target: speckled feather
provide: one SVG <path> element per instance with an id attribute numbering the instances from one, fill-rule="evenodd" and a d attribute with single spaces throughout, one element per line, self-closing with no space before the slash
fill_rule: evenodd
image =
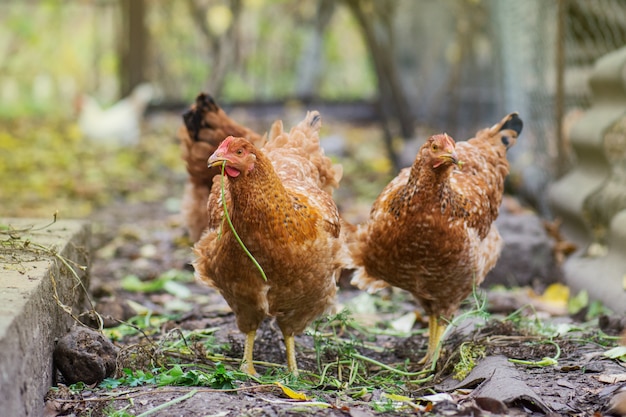
<path id="1" fill-rule="evenodd" d="M 222 221 L 221 186 L 221 174 L 215 178 L 209 201 L 209 228 L 194 248 L 197 258 L 195 264 L 197 277 L 218 289 L 236 314 L 239 329 L 246 333 L 255 329 L 265 317 L 275 317 L 284 335 L 301 333 L 309 323 L 333 305 L 338 275 L 348 258 L 342 235 L 339 214 L 331 195 L 332 189 L 337 186 L 341 176 L 340 168 L 333 166 L 319 146 L 318 132 L 321 125 L 319 113 L 310 111 L 305 119 L 288 133 L 283 131 L 281 122 L 275 123 L 270 132 L 268 142 L 261 151 L 249 144 L 247 148 L 256 156 L 253 170 L 236 178 L 226 177 L 228 208 L 235 228 L 248 249 L 263 268 L 268 278 L 266 283 L 235 240 L 228 226 Z M 244 143 L 238 139 L 233 139 L 232 145 Z"/>
<path id="2" fill-rule="evenodd" d="M 210 95 L 202 93 L 197 96 L 195 103 L 183 114 L 183 123 L 180 127 L 177 135 L 180 142 L 181 156 L 185 163 L 189 176 L 185 185 L 182 204 L 183 216 L 190 235 L 190 239 L 194 242 L 198 240 L 207 225 L 207 215 L 206 206 L 212 183 L 213 177 L 220 172 L 218 168 L 207 168 L 207 161 L 209 157 L 226 137 L 231 135 L 246 138 L 256 145 L 261 147 L 266 139 L 250 129 L 236 123 L 219 107 Z"/>
<path id="3" fill-rule="evenodd" d="M 431 139 L 421 148 L 412 167 L 404 169 L 387 185 L 373 205 L 369 220 L 358 228 L 350 249 L 356 271 L 352 282 L 360 288 L 372 292 L 389 285 L 395 286 L 411 292 L 429 314 L 450 319 L 463 301 L 471 292 L 474 284 L 480 284 L 489 270 L 493 268 L 500 254 L 502 240 L 493 222 L 497 216 L 504 189 L 504 179 L 510 169 L 506 157 L 506 149 L 514 144 L 521 129 L 521 121 L 515 112 L 491 128 L 482 130 L 473 139 L 455 144 L 455 149 L 462 168 L 449 163 L 433 169 L 433 157 L 429 153 Z"/>

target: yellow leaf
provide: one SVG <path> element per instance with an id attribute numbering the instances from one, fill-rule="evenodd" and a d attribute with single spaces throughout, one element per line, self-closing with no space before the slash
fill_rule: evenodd
<path id="1" fill-rule="evenodd" d="M 569 298 L 569 288 L 564 285 L 559 283 L 555 283 L 547 287 L 541 298 L 543 301 L 553 305 L 566 306 Z"/>
<path id="2" fill-rule="evenodd" d="M 307 401 L 311 399 L 308 397 L 304 393 L 295 391 L 285 386 L 279 382 L 275 382 L 275 386 L 276 385 L 281 388 L 284 394 L 288 397 L 295 400 L 302 401 Z"/>
<path id="3" fill-rule="evenodd" d="M 394 394 L 383 393 L 382 396 L 383 397 L 387 398 L 393 401 L 402 402 L 412 402 L 413 400 L 412 398 L 405 396 Z"/>

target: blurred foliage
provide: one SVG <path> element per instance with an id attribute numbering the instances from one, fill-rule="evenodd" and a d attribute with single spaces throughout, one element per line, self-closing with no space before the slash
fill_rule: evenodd
<path id="1" fill-rule="evenodd" d="M 84 217 L 94 209 L 118 200 L 137 201 L 154 201 L 172 195 L 172 190 L 179 186 L 181 195 L 184 175 L 184 167 L 180 160 L 178 144 L 174 138 L 175 126 L 164 127 L 162 132 L 155 131 L 145 134 L 137 148 L 114 149 L 84 140 L 75 123 L 57 119 L 46 119 L 18 118 L 4 124 L 4 129 L 0 131 L 0 202 L 0 216 L 49 216 L 57 210 L 62 218 Z"/>
<path id="2" fill-rule="evenodd" d="M 0 119 L 36 114 L 69 116 L 74 113 L 73 100 L 78 93 L 93 94 L 104 106 L 119 100 L 117 75 L 120 13 L 118 2 L 114 0 L 80 1 L 39 0 L 28 2 L 0 2 Z M 303 57 L 309 53 L 309 39 L 315 35 L 316 0 L 293 2 L 281 0 L 244 0 L 236 31 L 236 47 L 226 53 L 232 57 L 220 98 L 224 101 L 242 101 L 254 99 L 279 99 L 293 96 L 298 82 L 298 67 Z M 186 1 L 152 0 L 147 2 L 146 23 L 150 42 L 146 77 L 161 88 L 164 100 L 189 101 L 201 90 L 205 89 L 216 64 L 209 42 L 194 24 Z M 319 62 L 321 74 L 316 94 L 324 98 L 368 98 L 375 94 L 375 77 L 372 71 L 367 52 L 352 16 L 344 7 L 337 6 L 330 23 L 322 36 L 322 56 Z M 206 18 L 209 29 L 220 34 L 236 21 L 232 16 L 225 18 L 230 12 L 227 0 L 210 0 Z"/>

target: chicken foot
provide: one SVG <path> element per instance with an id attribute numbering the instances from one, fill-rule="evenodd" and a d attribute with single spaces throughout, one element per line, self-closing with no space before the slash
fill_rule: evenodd
<path id="1" fill-rule="evenodd" d="M 257 376 L 258 374 L 255 369 L 253 362 L 253 350 L 255 342 L 256 331 L 247 332 L 244 348 L 244 354 L 240 369 L 245 373 L 249 375 Z M 295 339 L 294 335 L 284 335 L 286 350 L 287 363 L 288 371 L 292 373 L 294 376 L 298 376 L 299 372 L 297 366 L 295 351 Z"/>
<path id="2" fill-rule="evenodd" d="M 435 315 L 429 315 L 429 336 L 427 352 L 426 354 L 418 363 L 423 365 L 431 362 L 436 351 L 447 326 L 446 324 L 441 324 L 438 319 Z"/>
<path id="3" fill-rule="evenodd" d="M 247 374 L 255 376 L 258 375 L 254 367 L 253 360 L 253 351 L 255 340 L 256 330 L 247 333 L 244 348 L 244 355 L 241 366 L 241 370 Z"/>
<path id="4" fill-rule="evenodd" d="M 294 376 L 298 376 L 299 372 L 298 371 L 295 352 L 295 340 L 294 335 L 284 335 L 284 339 L 286 348 L 286 352 L 288 371 L 292 373 Z"/>

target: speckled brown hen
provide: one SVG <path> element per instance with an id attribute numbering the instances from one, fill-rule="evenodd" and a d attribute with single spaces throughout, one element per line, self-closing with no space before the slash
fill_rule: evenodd
<path id="1" fill-rule="evenodd" d="M 429 338 L 428 349 L 422 363 L 431 360 L 446 327 L 462 302 L 484 278 L 488 271 L 494 267 L 500 253 L 502 240 L 493 222 L 497 216 L 504 189 L 504 179 L 510 170 L 505 151 L 514 144 L 522 128 L 522 120 L 513 112 L 491 128 L 480 130 L 474 139 L 457 143 L 446 134 L 431 136 L 421 148 L 412 166 L 401 171 L 382 192 L 372 207 L 369 220 L 358 227 L 354 242 L 350 244 L 351 255 L 357 269 L 351 283 L 371 292 L 389 285 L 401 288 L 413 294 L 429 316 Z"/>
<path id="2" fill-rule="evenodd" d="M 310 111 L 305 119 L 288 133 L 283 131 L 281 122 L 275 122 L 269 134 L 269 140 L 261 151 L 244 138 L 228 137 L 209 159 L 209 166 L 220 166 L 224 163 L 227 207 L 234 228 L 267 277 L 265 282 L 259 270 L 245 253 L 228 225 L 223 222 L 221 175 L 216 176 L 209 200 L 209 227 L 195 246 L 196 259 L 195 266 L 197 277 L 219 290 L 236 315 L 237 326 L 246 336 L 242 369 L 251 375 L 256 373 L 253 363 L 253 348 L 256 330 L 265 318 L 274 317 L 285 339 L 288 370 L 297 374 L 294 340 L 294 335 L 302 332 L 307 325 L 333 305 L 338 275 L 348 259 L 338 211 L 331 195 L 341 176 L 341 167 L 334 166 L 320 147 L 318 134 L 321 123 L 319 113 Z"/>
<path id="3" fill-rule="evenodd" d="M 197 97 L 195 102 L 183 115 L 184 124 L 179 128 L 178 135 L 180 142 L 182 158 L 185 162 L 189 176 L 184 191 L 182 206 L 183 215 L 191 242 L 196 242 L 208 224 L 206 205 L 212 184 L 213 177 L 219 173 L 219 168 L 207 168 L 207 160 L 225 138 L 231 135 L 245 138 L 258 146 L 262 146 L 265 138 L 250 129 L 236 123 L 219 107 L 210 95 L 201 92 Z"/>

